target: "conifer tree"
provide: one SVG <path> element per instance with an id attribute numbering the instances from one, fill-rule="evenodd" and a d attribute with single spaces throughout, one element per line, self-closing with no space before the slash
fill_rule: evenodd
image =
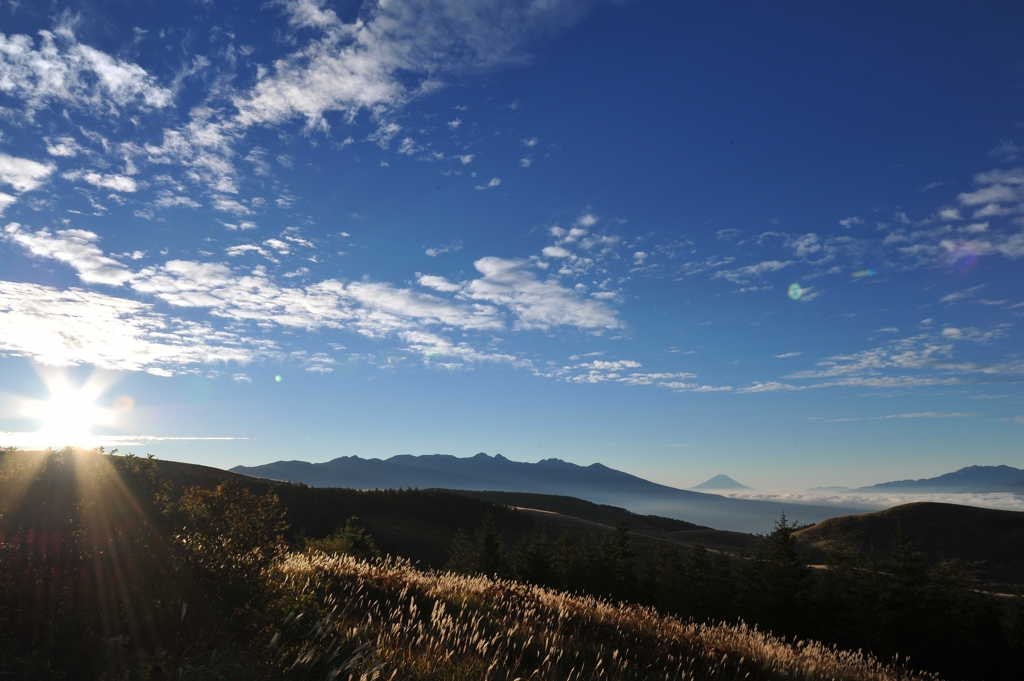
<path id="1" fill-rule="evenodd" d="M 520 580 L 543 586 L 551 586 L 555 579 L 555 569 L 553 549 L 547 535 L 543 533 L 534 533 L 522 539 L 516 547 L 514 559 L 514 569 L 516 577 Z"/>
<path id="2" fill-rule="evenodd" d="M 503 545 L 502 537 L 497 530 L 492 517 L 488 511 L 476 533 L 476 571 L 489 576 L 497 575 L 502 576 L 508 574 L 509 559 Z"/>

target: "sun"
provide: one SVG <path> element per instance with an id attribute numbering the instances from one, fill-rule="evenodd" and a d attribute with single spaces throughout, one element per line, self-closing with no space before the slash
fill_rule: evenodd
<path id="1" fill-rule="evenodd" d="M 94 438 L 92 430 L 95 426 L 103 425 L 110 421 L 110 410 L 97 406 L 97 401 L 104 389 L 91 380 L 80 386 L 75 386 L 65 377 L 49 377 L 46 382 L 50 399 L 41 400 L 35 404 L 35 416 L 42 424 L 36 436 L 39 442 L 51 447 L 76 446 L 90 446 Z"/>

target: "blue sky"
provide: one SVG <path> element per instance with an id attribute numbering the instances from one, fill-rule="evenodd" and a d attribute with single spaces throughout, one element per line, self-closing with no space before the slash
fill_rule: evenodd
<path id="1" fill-rule="evenodd" d="M 0 3 L 0 441 L 27 447 L 59 437 L 219 466 L 354 455 L 501 453 L 517 461 L 556 457 L 583 464 L 595 461 L 684 488 L 722 472 L 763 490 L 932 476 L 970 464 L 1023 465 L 1024 165 L 1024 8 L 1018 3 L 794 3 L 782 6 L 678 2 L 348 2 L 285 0 L 267 3 Z"/>

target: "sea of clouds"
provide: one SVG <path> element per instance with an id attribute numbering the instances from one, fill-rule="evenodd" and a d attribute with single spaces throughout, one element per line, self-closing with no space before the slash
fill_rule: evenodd
<path id="1" fill-rule="evenodd" d="M 922 502 L 949 503 L 995 509 L 1024 512 L 1024 496 L 1006 493 L 874 493 L 856 491 L 846 492 L 814 492 L 772 493 L 757 491 L 730 491 L 717 493 L 723 496 L 740 499 L 749 499 L 787 503 L 841 506 L 847 508 L 863 508 L 865 512 L 879 510 L 909 503 Z"/>

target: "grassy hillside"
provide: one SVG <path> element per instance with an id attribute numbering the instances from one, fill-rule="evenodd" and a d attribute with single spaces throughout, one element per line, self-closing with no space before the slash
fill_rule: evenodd
<path id="1" fill-rule="evenodd" d="M 938 503 L 920 502 L 903 505 L 877 512 L 833 518 L 796 532 L 794 536 L 800 544 L 823 550 L 836 543 L 843 543 L 860 551 L 882 553 L 888 550 L 891 538 L 898 528 L 933 565 L 943 560 L 954 558 L 973 567 L 982 582 L 1008 590 L 1024 585 L 1024 513 Z"/>
<path id="2" fill-rule="evenodd" d="M 318 620 L 290 627 L 283 640 L 299 639 L 281 660 L 320 675 L 334 668 L 351 678 L 464 680 L 481 679 L 595 680 L 600 679 L 723 679 L 829 681 L 898 681 L 938 677 L 915 674 L 901 665 L 885 665 L 862 653 L 842 651 L 811 641 L 786 641 L 746 626 L 699 625 L 664 616 L 650 608 L 567 594 L 511 581 L 419 571 L 402 562 L 362 562 L 348 556 L 291 555 L 280 568 L 293 584 L 302 584 L 323 604 L 324 613 Z"/>

